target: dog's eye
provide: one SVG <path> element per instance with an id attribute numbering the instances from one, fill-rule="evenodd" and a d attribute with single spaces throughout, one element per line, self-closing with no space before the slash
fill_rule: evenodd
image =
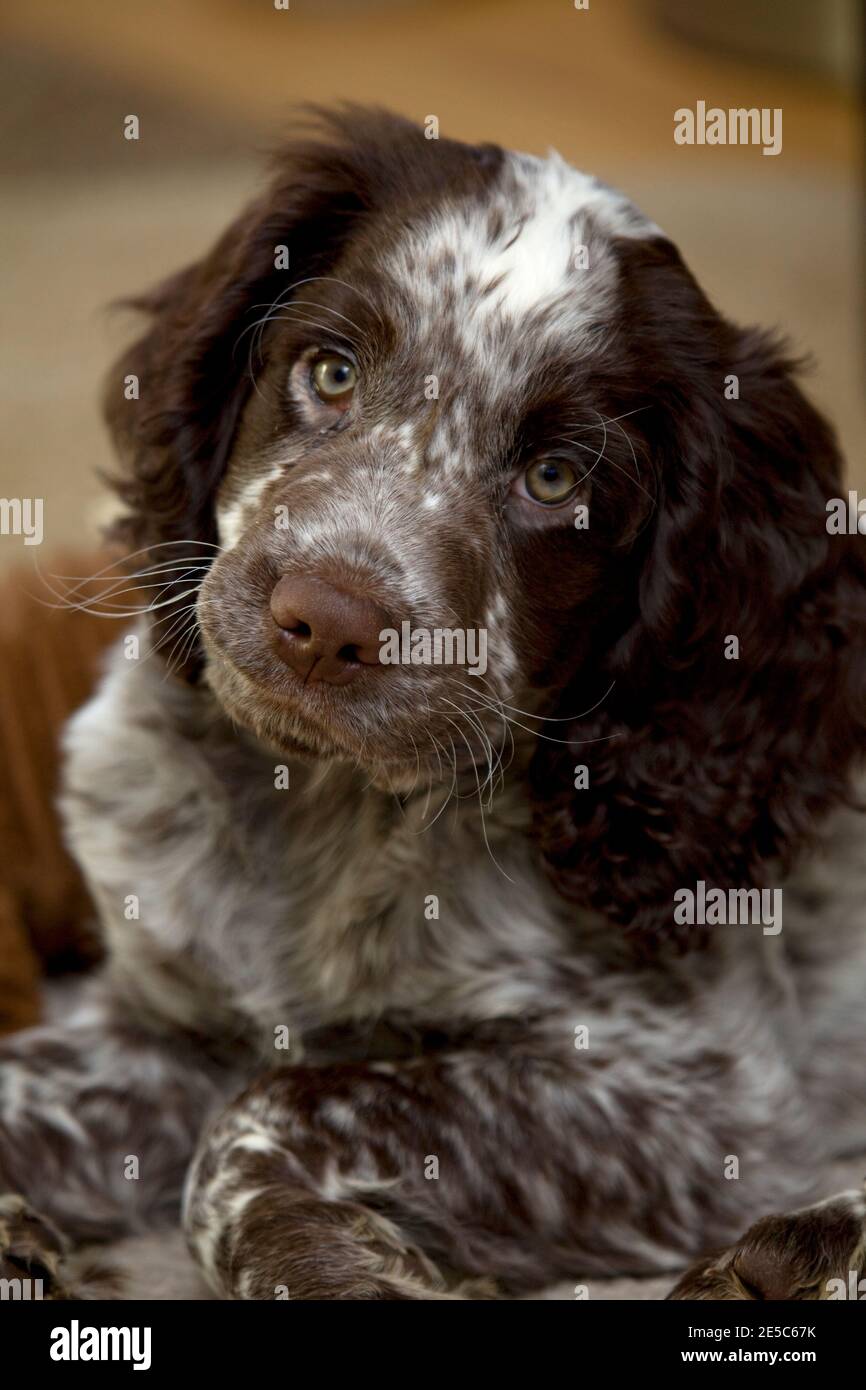
<path id="1" fill-rule="evenodd" d="M 310 380 L 312 388 L 320 399 L 328 404 L 344 407 L 349 404 L 357 382 L 358 374 L 353 362 L 337 353 L 320 355 L 313 363 L 310 375 Z"/>
<path id="2" fill-rule="evenodd" d="M 558 459 L 542 458 L 532 463 L 525 471 L 523 478 L 526 491 L 533 500 L 540 503 L 550 505 L 564 500 L 574 488 L 578 481 L 575 471 L 567 462 Z"/>

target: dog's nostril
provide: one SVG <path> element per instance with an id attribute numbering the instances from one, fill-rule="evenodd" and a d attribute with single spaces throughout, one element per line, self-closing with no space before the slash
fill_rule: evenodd
<path id="1" fill-rule="evenodd" d="M 358 676 L 363 668 L 379 667 L 380 631 L 392 626 L 389 616 L 371 598 L 350 588 L 340 588 L 316 575 L 286 576 L 277 581 L 270 599 L 271 614 L 284 639 L 277 642 L 277 655 L 306 681 L 324 681 L 341 684 Z"/>

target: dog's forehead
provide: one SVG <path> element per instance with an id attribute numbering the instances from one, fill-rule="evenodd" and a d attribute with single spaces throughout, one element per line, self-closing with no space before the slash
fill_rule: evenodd
<path id="1" fill-rule="evenodd" d="M 571 337 L 603 318 L 615 291 L 616 271 L 607 246 L 611 237 L 647 237 L 660 234 L 660 229 L 623 195 L 571 166 L 553 152 L 546 158 L 508 152 L 495 183 L 480 195 L 442 203 L 416 222 L 383 255 L 383 268 L 411 298 L 423 330 L 448 322 L 456 326 L 461 343 L 470 350 L 488 349 L 529 325 L 541 337 L 558 331 Z"/>
<path id="2" fill-rule="evenodd" d="M 402 403 L 403 423 L 377 432 L 377 443 L 400 440 L 401 472 L 436 481 L 427 506 L 438 507 L 442 495 L 438 486 L 472 477 L 482 454 L 496 453 L 496 431 L 504 435 L 521 414 L 526 391 L 554 350 L 565 350 L 570 362 L 597 346 L 592 331 L 608 322 L 615 311 L 617 273 L 609 242 L 613 236 L 642 238 L 660 234 L 658 227 L 620 193 L 572 167 L 554 153 L 546 158 L 508 152 L 495 182 L 480 195 L 440 201 L 416 217 L 379 251 L 383 285 L 394 284 L 409 312 L 398 316 L 407 368 L 417 381 L 419 372 L 435 399 L 417 392 Z"/>

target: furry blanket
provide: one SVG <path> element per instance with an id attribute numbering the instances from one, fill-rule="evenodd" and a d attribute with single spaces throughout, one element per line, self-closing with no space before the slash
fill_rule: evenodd
<path id="1" fill-rule="evenodd" d="M 118 626 L 77 609 L 62 612 L 34 568 L 7 572 L 0 583 L 0 766 L 4 770 L 0 803 L 0 1033 L 27 1026 L 40 1017 L 40 974 L 80 968 L 96 958 L 96 946 L 89 931 L 90 903 L 79 872 L 63 846 L 54 806 L 58 773 L 58 735 L 67 717 L 87 698 L 96 677 L 102 650 L 119 636 Z M 67 575 L 91 575 L 108 563 L 106 555 L 55 556 L 45 568 Z M 93 586 L 83 585 L 77 601 L 93 591 Z"/>

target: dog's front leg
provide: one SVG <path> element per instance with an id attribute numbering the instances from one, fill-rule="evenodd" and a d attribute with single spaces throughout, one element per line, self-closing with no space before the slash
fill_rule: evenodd
<path id="1" fill-rule="evenodd" d="M 183 1218 L 190 1244 L 213 1288 L 223 1297 L 257 1299 L 412 1299 L 448 1297 L 445 1280 L 430 1254 L 470 1236 L 460 1222 L 460 1211 L 478 1213 L 483 1188 L 494 1183 L 494 1173 L 477 1168 L 479 1150 L 488 1149 L 497 1123 L 490 1115 L 490 1133 L 482 1140 L 480 1111 L 497 1103 L 493 1093 L 474 1099 L 472 1116 L 466 1113 L 470 1074 L 478 1065 L 471 1056 L 464 1063 L 445 1060 L 300 1067 L 264 1074 L 223 1113 L 204 1137 L 189 1174 Z"/>
<path id="2" fill-rule="evenodd" d="M 5 1038 L 0 1045 L 0 1271 L 4 1276 L 41 1278 L 44 1296 L 69 1296 L 63 1272 L 64 1255 L 74 1243 L 100 1241 L 178 1221 L 183 1180 L 198 1137 L 207 1117 L 231 1092 L 218 1068 L 207 1066 L 199 1052 L 176 1037 L 162 1038 L 138 1026 L 107 999 L 98 999 L 67 1025 L 36 1027 Z"/>
<path id="3" fill-rule="evenodd" d="M 685 1084 L 668 1086 L 664 1107 L 653 1102 L 655 1080 L 635 1066 L 619 1075 L 527 1049 L 520 1056 L 506 1050 L 434 1054 L 407 1062 L 298 1067 L 264 1075 L 236 1100 L 205 1135 L 190 1174 L 185 1203 L 186 1233 L 211 1285 L 225 1298 L 415 1299 L 442 1296 L 447 1283 L 440 1270 L 493 1279 L 512 1291 L 590 1273 L 674 1270 L 715 1230 L 736 1228 L 750 1202 L 766 1201 L 766 1188 L 748 1193 L 723 1178 L 725 1141 L 713 1134 L 712 1101 L 699 1108 Z M 743 1154 L 757 1173 L 774 1171 L 744 1133 Z"/>

